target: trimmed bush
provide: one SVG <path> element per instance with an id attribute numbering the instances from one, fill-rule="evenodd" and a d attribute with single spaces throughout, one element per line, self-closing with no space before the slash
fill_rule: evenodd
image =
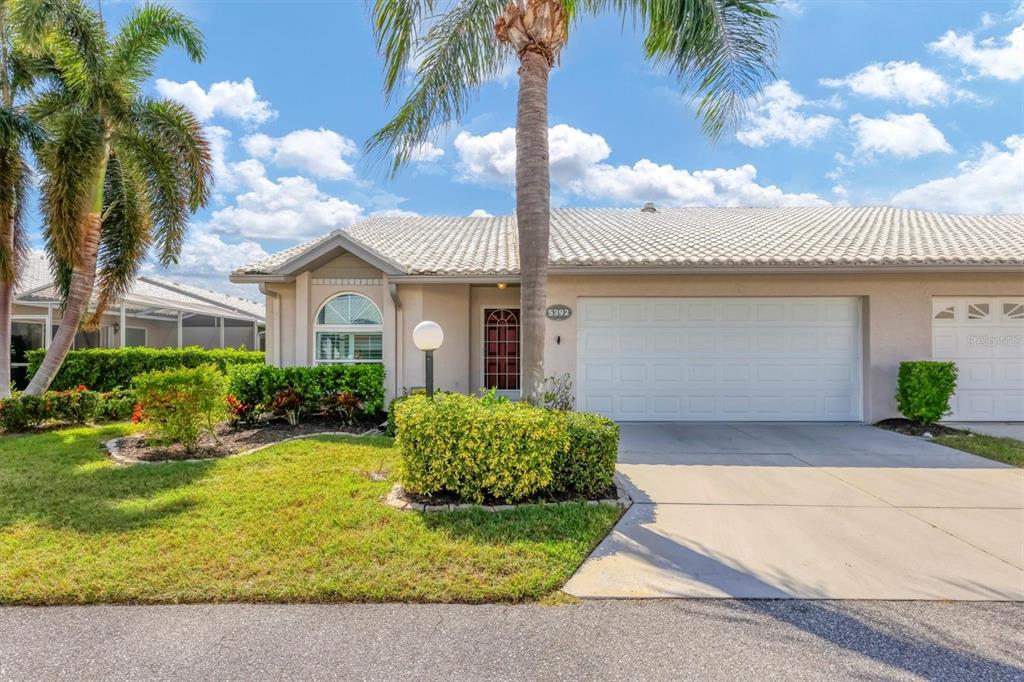
<path id="1" fill-rule="evenodd" d="M 619 439 L 619 427 L 614 421 L 602 416 L 589 413 L 565 412 L 563 416 L 569 439 L 568 449 L 558 453 L 553 464 L 554 468 L 552 490 L 556 492 L 589 498 L 605 492 L 613 486 Z"/>
<path id="2" fill-rule="evenodd" d="M 400 474 L 403 485 L 409 492 L 430 495 L 447 492 L 472 502 L 491 500 L 514 502 L 535 496 L 551 487 L 555 454 L 567 450 L 569 442 L 564 422 L 556 413 L 515 402 L 485 402 L 469 396 L 458 394 L 442 394 L 430 399 L 420 395 L 411 396 L 396 406 L 397 442 L 401 452 Z"/>
<path id="3" fill-rule="evenodd" d="M 10 432 L 33 430 L 47 423 L 82 424 L 95 421 L 117 421 L 130 419 L 135 403 L 134 395 L 129 391 L 98 393 L 81 386 L 65 391 L 49 391 L 41 397 L 18 395 L 0 401 L 0 429 Z"/>
<path id="4" fill-rule="evenodd" d="M 954 362 L 926 361 L 907 361 L 900 364 L 896 397 L 898 408 L 905 418 L 919 424 L 928 424 L 936 422 L 951 411 L 949 401 L 956 388 L 957 368 Z"/>
<path id="5" fill-rule="evenodd" d="M 215 426 L 227 417 L 227 406 L 226 402 L 227 380 L 215 365 L 205 365 L 194 368 L 185 368 L 145 373 L 135 378 L 133 384 L 141 409 L 141 420 L 157 441 L 182 444 L 187 452 L 193 452 L 197 449 L 200 438 L 205 434 L 214 435 Z"/>
<path id="6" fill-rule="evenodd" d="M 407 394 L 393 398 L 389 405 L 387 413 L 387 419 L 385 429 L 385 435 L 393 438 L 397 436 L 398 430 L 396 419 L 396 407 L 409 397 Z"/>
<path id="7" fill-rule="evenodd" d="M 14 396 L 0 401 L 0 426 L 7 432 L 18 432 L 31 430 L 37 428 L 47 420 L 44 398 L 35 396 Z"/>
<path id="8" fill-rule="evenodd" d="M 598 415 L 550 410 L 508 401 L 497 401 L 456 394 L 439 394 L 432 401 L 421 395 L 403 397 L 392 402 L 389 418 L 397 430 L 396 444 L 400 450 L 400 480 L 408 492 L 425 495 L 451 494 L 471 502 L 491 501 L 512 502 L 549 496 L 594 497 L 612 487 L 618 450 L 619 428 L 613 421 Z"/>
<path id="9" fill-rule="evenodd" d="M 307 367 L 234 366 L 228 369 L 230 394 L 243 406 L 242 420 L 251 420 L 263 412 L 274 409 L 274 399 L 281 395 L 278 406 L 284 412 L 283 404 L 287 403 L 287 409 L 297 415 L 322 411 L 325 407 L 338 404 L 339 396 L 350 394 L 345 400 L 349 403 L 356 401 L 360 406 L 358 413 L 365 416 L 373 416 L 382 413 L 384 404 L 384 369 L 382 365 L 366 363 L 346 365 L 336 364 Z"/>
<path id="10" fill-rule="evenodd" d="M 133 378 L 140 374 L 152 371 L 194 367 L 212 364 L 223 372 L 230 366 L 245 364 L 264 364 L 265 353 L 238 349 L 223 349 L 205 350 L 199 347 L 191 347 L 180 349 L 160 349 L 137 347 L 130 348 L 73 350 L 68 353 L 51 386 L 51 390 L 64 390 L 83 385 L 100 392 L 107 392 L 130 386 Z M 37 349 L 28 352 L 30 376 L 34 374 L 45 356 L 45 350 Z"/>

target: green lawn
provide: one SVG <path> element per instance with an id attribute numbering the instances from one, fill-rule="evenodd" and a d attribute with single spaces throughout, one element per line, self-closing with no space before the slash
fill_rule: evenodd
<path id="1" fill-rule="evenodd" d="M 943 445 L 1019 467 L 1024 467 L 1024 442 L 1010 438 L 1003 438 L 964 432 L 955 434 L 939 435 L 934 437 L 933 441 Z"/>
<path id="2" fill-rule="evenodd" d="M 542 598 L 557 590 L 616 521 L 619 510 L 602 506 L 531 507 L 496 514 L 480 511 L 422 514 L 395 511 L 378 502 L 394 481 L 372 482 L 370 471 L 392 471 L 397 455 L 389 439 L 325 437 L 287 443 L 246 456 L 215 461 L 122 466 L 111 463 L 100 446 L 104 440 L 127 433 L 128 425 L 114 425 L 23 436 L 0 436 L 0 603 L 64 604 L 106 602 L 303 601 L 409 601 L 462 602 L 513 601 Z"/>

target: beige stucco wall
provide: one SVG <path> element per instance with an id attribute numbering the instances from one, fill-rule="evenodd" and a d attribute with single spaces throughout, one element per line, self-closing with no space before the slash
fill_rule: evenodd
<path id="1" fill-rule="evenodd" d="M 896 372 L 900 361 L 931 358 L 931 297 L 938 296 L 1024 295 L 1024 275 L 1017 273 L 922 274 L 873 275 L 855 274 L 762 275 L 624 276 L 572 276 L 550 277 L 548 285 L 548 304 L 567 304 L 576 311 L 580 296 L 852 296 L 862 297 L 863 311 L 865 421 L 875 421 L 897 415 L 894 397 Z M 569 321 L 549 322 L 545 354 L 545 371 L 549 374 L 576 371 L 576 327 L 572 317 Z M 563 337 L 560 346 L 553 343 L 556 335 Z"/>
<path id="2" fill-rule="evenodd" d="M 897 415 L 894 400 L 896 370 L 901 360 L 931 358 L 931 298 L 937 296 L 1024 296 L 1024 273 L 925 273 L 906 274 L 793 274 L 745 275 L 723 274 L 646 276 L 630 275 L 550 275 L 547 302 L 566 304 L 576 311 L 580 297 L 625 296 L 703 297 L 710 296 L 851 296 L 861 298 L 863 315 L 864 417 L 869 422 Z M 445 329 L 445 343 L 435 356 L 435 385 L 441 389 L 470 393 L 479 391 L 482 383 L 482 312 L 485 307 L 518 305 L 519 289 L 513 286 L 500 291 L 496 286 L 459 283 L 396 284 L 401 307 L 394 305 L 386 276 L 347 255 L 300 277 L 294 283 L 265 285 L 280 296 L 278 300 L 268 299 L 268 360 L 273 361 L 273 346 L 280 340 L 280 365 L 313 364 L 313 322 L 320 305 L 334 295 L 348 291 L 365 294 L 382 308 L 385 323 L 384 350 L 388 397 L 425 385 L 423 355 L 412 344 L 412 330 L 421 320 L 432 319 Z M 576 316 L 566 321 L 548 321 L 544 369 L 548 374 L 576 372 Z M 274 306 L 280 306 L 280 329 L 275 323 Z"/>

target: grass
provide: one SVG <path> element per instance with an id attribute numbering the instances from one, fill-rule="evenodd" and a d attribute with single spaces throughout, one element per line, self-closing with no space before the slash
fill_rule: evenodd
<path id="1" fill-rule="evenodd" d="M 112 464 L 100 443 L 130 431 L 126 424 L 17 436 L 0 436 L 0 602 L 37 604 L 218 602 L 227 601 L 302 602 L 360 601 L 470 602 L 550 600 L 616 520 L 619 511 L 603 506 L 528 507 L 501 513 L 471 511 L 434 514 L 401 513 L 379 502 L 394 481 L 371 481 L 370 471 L 393 471 L 397 456 L 389 438 L 325 437 L 289 442 L 246 456 L 213 461 L 124 466 Z"/>
<path id="2" fill-rule="evenodd" d="M 932 440 L 936 443 L 1015 466 L 1024 468 L 1024 442 L 1012 438 L 998 437 L 966 432 L 961 432 L 954 434 L 937 435 Z"/>

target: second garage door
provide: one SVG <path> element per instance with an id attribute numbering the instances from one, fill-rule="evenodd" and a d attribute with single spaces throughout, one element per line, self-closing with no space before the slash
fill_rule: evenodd
<path id="1" fill-rule="evenodd" d="M 767 421 L 856 421 L 861 419 L 861 343 L 860 304 L 857 298 L 580 298 L 578 305 L 577 391 L 579 407 L 625 421 L 734 420 Z"/>

